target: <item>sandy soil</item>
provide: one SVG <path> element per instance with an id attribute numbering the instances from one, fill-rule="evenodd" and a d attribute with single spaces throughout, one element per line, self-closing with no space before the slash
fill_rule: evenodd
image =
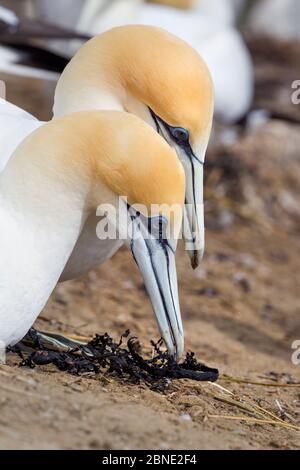
<path id="1" fill-rule="evenodd" d="M 297 449 L 300 445 L 300 403 L 300 386 L 279 387 L 274 385 L 300 380 L 300 367 L 292 364 L 292 342 L 300 338 L 299 274 L 300 270 L 299 209 L 292 203 L 299 194 L 299 125 L 271 120 L 265 127 L 244 136 L 239 136 L 234 144 L 212 150 L 206 180 L 207 248 L 201 268 L 196 272 L 191 271 L 186 254 L 180 249 L 177 257 L 181 304 L 186 336 L 186 349 L 195 351 L 197 357 L 212 367 L 218 367 L 222 375 L 218 384 L 235 394 L 230 396 L 212 384 L 201 384 L 189 381 L 175 381 L 166 394 L 157 393 L 143 386 L 131 385 L 106 377 L 78 377 L 59 372 L 51 366 L 32 370 L 18 367 L 18 360 L 10 354 L 7 365 L 0 366 L 0 448 L 5 449 L 131 449 Z M 117 338 L 127 327 L 141 339 L 147 349 L 150 339 L 158 337 L 154 317 L 139 274 L 129 252 L 124 249 L 104 265 L 82 279 L 58 285 L 36 324 L 37 328 L 87 336 L 106 331 Z M 51 87 L 21 81 L 15 101 L 33 110 L 40 109 L 45 119 L 49 115 Z M 257 411 L 237 407 L 233 399 L 242 398 L 252 405 L 261 407 L 281 419 L 287 426 L 255 421 L 263 418 Z M 254 381 L 274 383 L 270 386 L 236 383 L 225 376 L 242 377 L 248 382 Z M 27 86 L 35 88 L 35 106 L 31 107 L 30 95 L 23 93 Z M 282 157 L 283 142 L 288 142 L 288 149 Z M 16 85 L 10 80 L 9 97 Z M 282 158 L 289 158 L 289 165 L 282 165 Z M 278 197 L 287 190 L 290 197 Z"/>

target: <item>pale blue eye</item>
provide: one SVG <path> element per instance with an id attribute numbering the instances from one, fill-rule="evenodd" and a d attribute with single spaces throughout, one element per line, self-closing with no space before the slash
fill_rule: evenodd
<path id="1" fill-rule="evenodd" d="M 180 127 L 170 127 L 170 131 L 175 141 L 180 144 L 185 143 L 187 143 L 189 140 L 189 133 L 187 129 Z"/>

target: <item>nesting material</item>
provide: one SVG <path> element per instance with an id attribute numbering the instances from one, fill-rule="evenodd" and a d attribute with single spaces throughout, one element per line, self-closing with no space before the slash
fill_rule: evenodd
<path id="1" fill-rule="evenodd" d="M 13 352 L 18 353 L 22 360 L 19 365 L 33 367 L 52 364 L 60 370 L 75 374 L 91 373 L 112 376 L 124 381 L 134 383 L 142 383 L 159 391 L 164 391 L 174 379 L 189 379 L 199 381 L 217 381 L 219 374 L 218 370 L 209 367 L 197 361 L 193 352 L 188 352 L 182 362 L 178 363 L 162 348 L 162 340 L 156 343 L 152 342 L 153 350 L 153 357 L 145 359 L 141 353 L 141 346 L 137 337 L 130 336 L 129 329 L 121 336 L 119 342 L 115 342 L 107 333 L 101 335 L 97 334 L 91 341 L 86 344 L 63 339 L 57 335 L 48 336 L 35 330 L 31 329 L 23 341 L 13 348 Z M 124 339 L 128 338 L 125 346 Z"/>

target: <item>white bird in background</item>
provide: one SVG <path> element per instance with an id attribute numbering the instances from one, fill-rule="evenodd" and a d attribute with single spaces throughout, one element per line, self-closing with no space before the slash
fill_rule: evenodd
<path id="1" fill-rule="evenodd" d="M 55 73 L 47 72 L 22 65 L 16 65 L 17 62 L 20 61 L 25 54 L 16 51 L 0 45 L 0 72 L 10 73 L 11 74 L 18 75 L 35 77 L 43 79 L 53 79 L 57 80 L 58 76 Z M 0 7 L 0 24 L 2 22 L 7 25 L 11 26 L 13 28 L 17 26 L 19 22 L 17 15 L 12 11 L 6 8 Z"/>
<path id="2" fill-rule="evenodd" d="M 123 203 L 126 216 L 120 219 L 120 226 L 113 216 L 108 215 L 111 225 L 122 234 L 129 232 L 127 242 L 142 275 L 154 309 L 160 331 L 171 354 L 178 358 L 183 353 L 184 341 L 178 296 L 175 260 L 176 245 L 181 225 L 185 183 L 184 171 L 173 149 L 149 126 L 132 114 L 116 111 L 88 111 L 76 113 L 42 124 L 26 138 L 8 158 L 1 146 L 0 162 L 4 159 L 5 164 L 0 175 L 0 256 L 2 268 L 0 274 L 0 342 L 6 346 L 15 344 L 22 339 L 34 322 L 46 303 L 57 282 L 74 247 L 86 220 L 102 204 L 110 204 L 118 210 L 120 196 L 127 195 L 127 204 Z M 101 264 L 107 257 L 107 243 L 114 243 L 117 250 L 122 244 L 118 239 L 98 241 L 102 255 Z M 134 204 L 142 205 L 148 210 L 140 218 L 137 214 Z M 153 204 L 157 206 L 157 212 L 153 213 Z M 174 207 L 173 212 L 167 212 L 170 207 Z M 22 119 L 26 122 L 28 118 L 25 114 Z M 129 226 L 135 230 L 128 231 Z"/>
<path id="3" fill-rule="evenodd" d="M 18 16 L 11 10 L 0 6 L 0 72 L 24 76 L 57 81 L 59 76 L 57 72 L 61 72 L 80 45 L 90 39 L 90 35 L 85 35 L 72 29 L 61 28 L 55 24 L 49 24 L 44 21 L 36 19 L 32 20 L 24 16 Z M 76 44 L 76 47 L 71 54 L 71 45 Z"/>
<path id="4" fill-rule="evenodd" d="M 300 4 L 299 0 L 260 0 L 262 1 L 256 3 L 256 4 L 250 13 L 247 25 L 252 33 L 257 34 L 269 35 L 282 40 L 300 40 Z"/>
<path id="5" fill-rule="evenodd" d="M 193 8 L 200 13 L 205 14 L 216 19 L 225 24 L 231 25 L 235 25 L 237 20 L 238 15 L 240 12 L 240 8 L 243 6 L 244 0 L 193 0 Z"/>

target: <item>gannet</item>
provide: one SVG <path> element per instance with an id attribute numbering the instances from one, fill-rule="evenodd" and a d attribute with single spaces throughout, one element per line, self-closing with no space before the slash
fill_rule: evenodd
<path id="1" fill-rule="evenodd" d="M 229 25 L 234 25 L 236 22 L 238 11 L 238 6 L 244 3 L 244 0 L 222 0 L 220 3 L 220 0 L 193 0 L 193 6 L 199 13 L 203 13 L 220 21 Z"/>
<path id="2" fill-rule="evenodd" d="M 13 11 L 0 5 L 0 72 L 10 73 L 17 75 L 33 77 L 49 80 L 57 80 L 59 76 L 57 72 L 61 72 L 70 59 L 74 52 L 68 50 L 71 44 L 81 45 L 83 41 L 89 40 L 90 36 L 79 33 L 71 29 L 64 28 L 35 19 L 33 20 L 29 19 L 27 15 L 18 15 Z"/>
<path id="3" fill-rule="evenodd" d="M 252 34 L 268 35 L 283 40 L 300 40 L 300 4 L 299 0 L 263 0 L 254 4 L 247 21 L 247 26 Z"/>
<path id="4" fill-rule="evenodd" d="M 186 186 L 185 237 L 188 241 L 187 251 L 190 257 L 193 268 L 197 267 L 203 255 L 204 247 L 203 171 L 203 166 L 211 129 L 213 115 L 214 97 L 212 81 L 207 67 L 197 52 L 182 40 L 157 27 L 133 25 L 115 28 L 92 39 L 80 49 L 65 69 L 56 87 L 54 105 L 54 116 L 60 116 L 75 111 L 89 109 L 118 109 L 136 114 L 159 132 L 177 152 L 186 172 Z M 97 265 L 97 241 L 94 236 L 97 219 L 94 215 L 88 222 L 64 272 L 62 280 L 74 278 L 83 272 L 83 266 L 89 269 Z"/>
<path id="5" fill-rule="evenodd" d="M 130 248 L 142 275 L 152 303 L 160 331 L 171 354 L 178 358 L 183 352 L 184 342 L 178 297 L 175 258 L 176 243 L 181 225 L 185 186 L 184 170 L 175 152 L 150 126 L 131 114 L 118 111 L 82 111 L 42 124 L 25 138 L 8 159 L 1 148 L 0 159 L 4 157 L 6 164 L 0 175 L 0 258 L 2 268 L 0 274 L 0 341 L 6 345 L 12 345 L 21 340 L 32 325 L 47 301 L 59 278 L 89 215 L 104 204 L 117 209 L 122 199 L 126 216 L 116 225 L 116 219 L 108 214 L 111 224 L 118 228 L 118 233 L 126 233 L 129 226 L 134 230 L 128 232 L 127 244 Z M 97 262 L 104 262 L 113 242 L 118 250 L 121 244 L 117 237 L 113 240 L 102 240 L 98 247 L 102 253 Z M 147 210 L 142 213 L 140 205 Z"/>
<path id="6" fill-rule="evenodd" d="M 158 131 L 176 151 L 185 168 L 186 178 L 186 202 L 189 206 L 185 216 L 186 237 L 189 241 L 187 248 L 194 268 L 198 266 L 204 250 L 203 170 L 203 165 L 212 123 L 214 101 L 212 81 L 206 65 L 197 53 L 183 41 L 159 28 L 144 26 L 128 26 L 113 29 L 93 39 L 84 45 L 74 57 L 66 68 L 57 84 L 54 102 L 54 117 L 60 116 L 76 111 L 91 109 L 108 109 L 123 110 L 137 115 Z M 99 253 L 95 231 L 98 220 L 95 214 L 89 218 L 60 280 L 72 279 L 97 265 Z"/>

